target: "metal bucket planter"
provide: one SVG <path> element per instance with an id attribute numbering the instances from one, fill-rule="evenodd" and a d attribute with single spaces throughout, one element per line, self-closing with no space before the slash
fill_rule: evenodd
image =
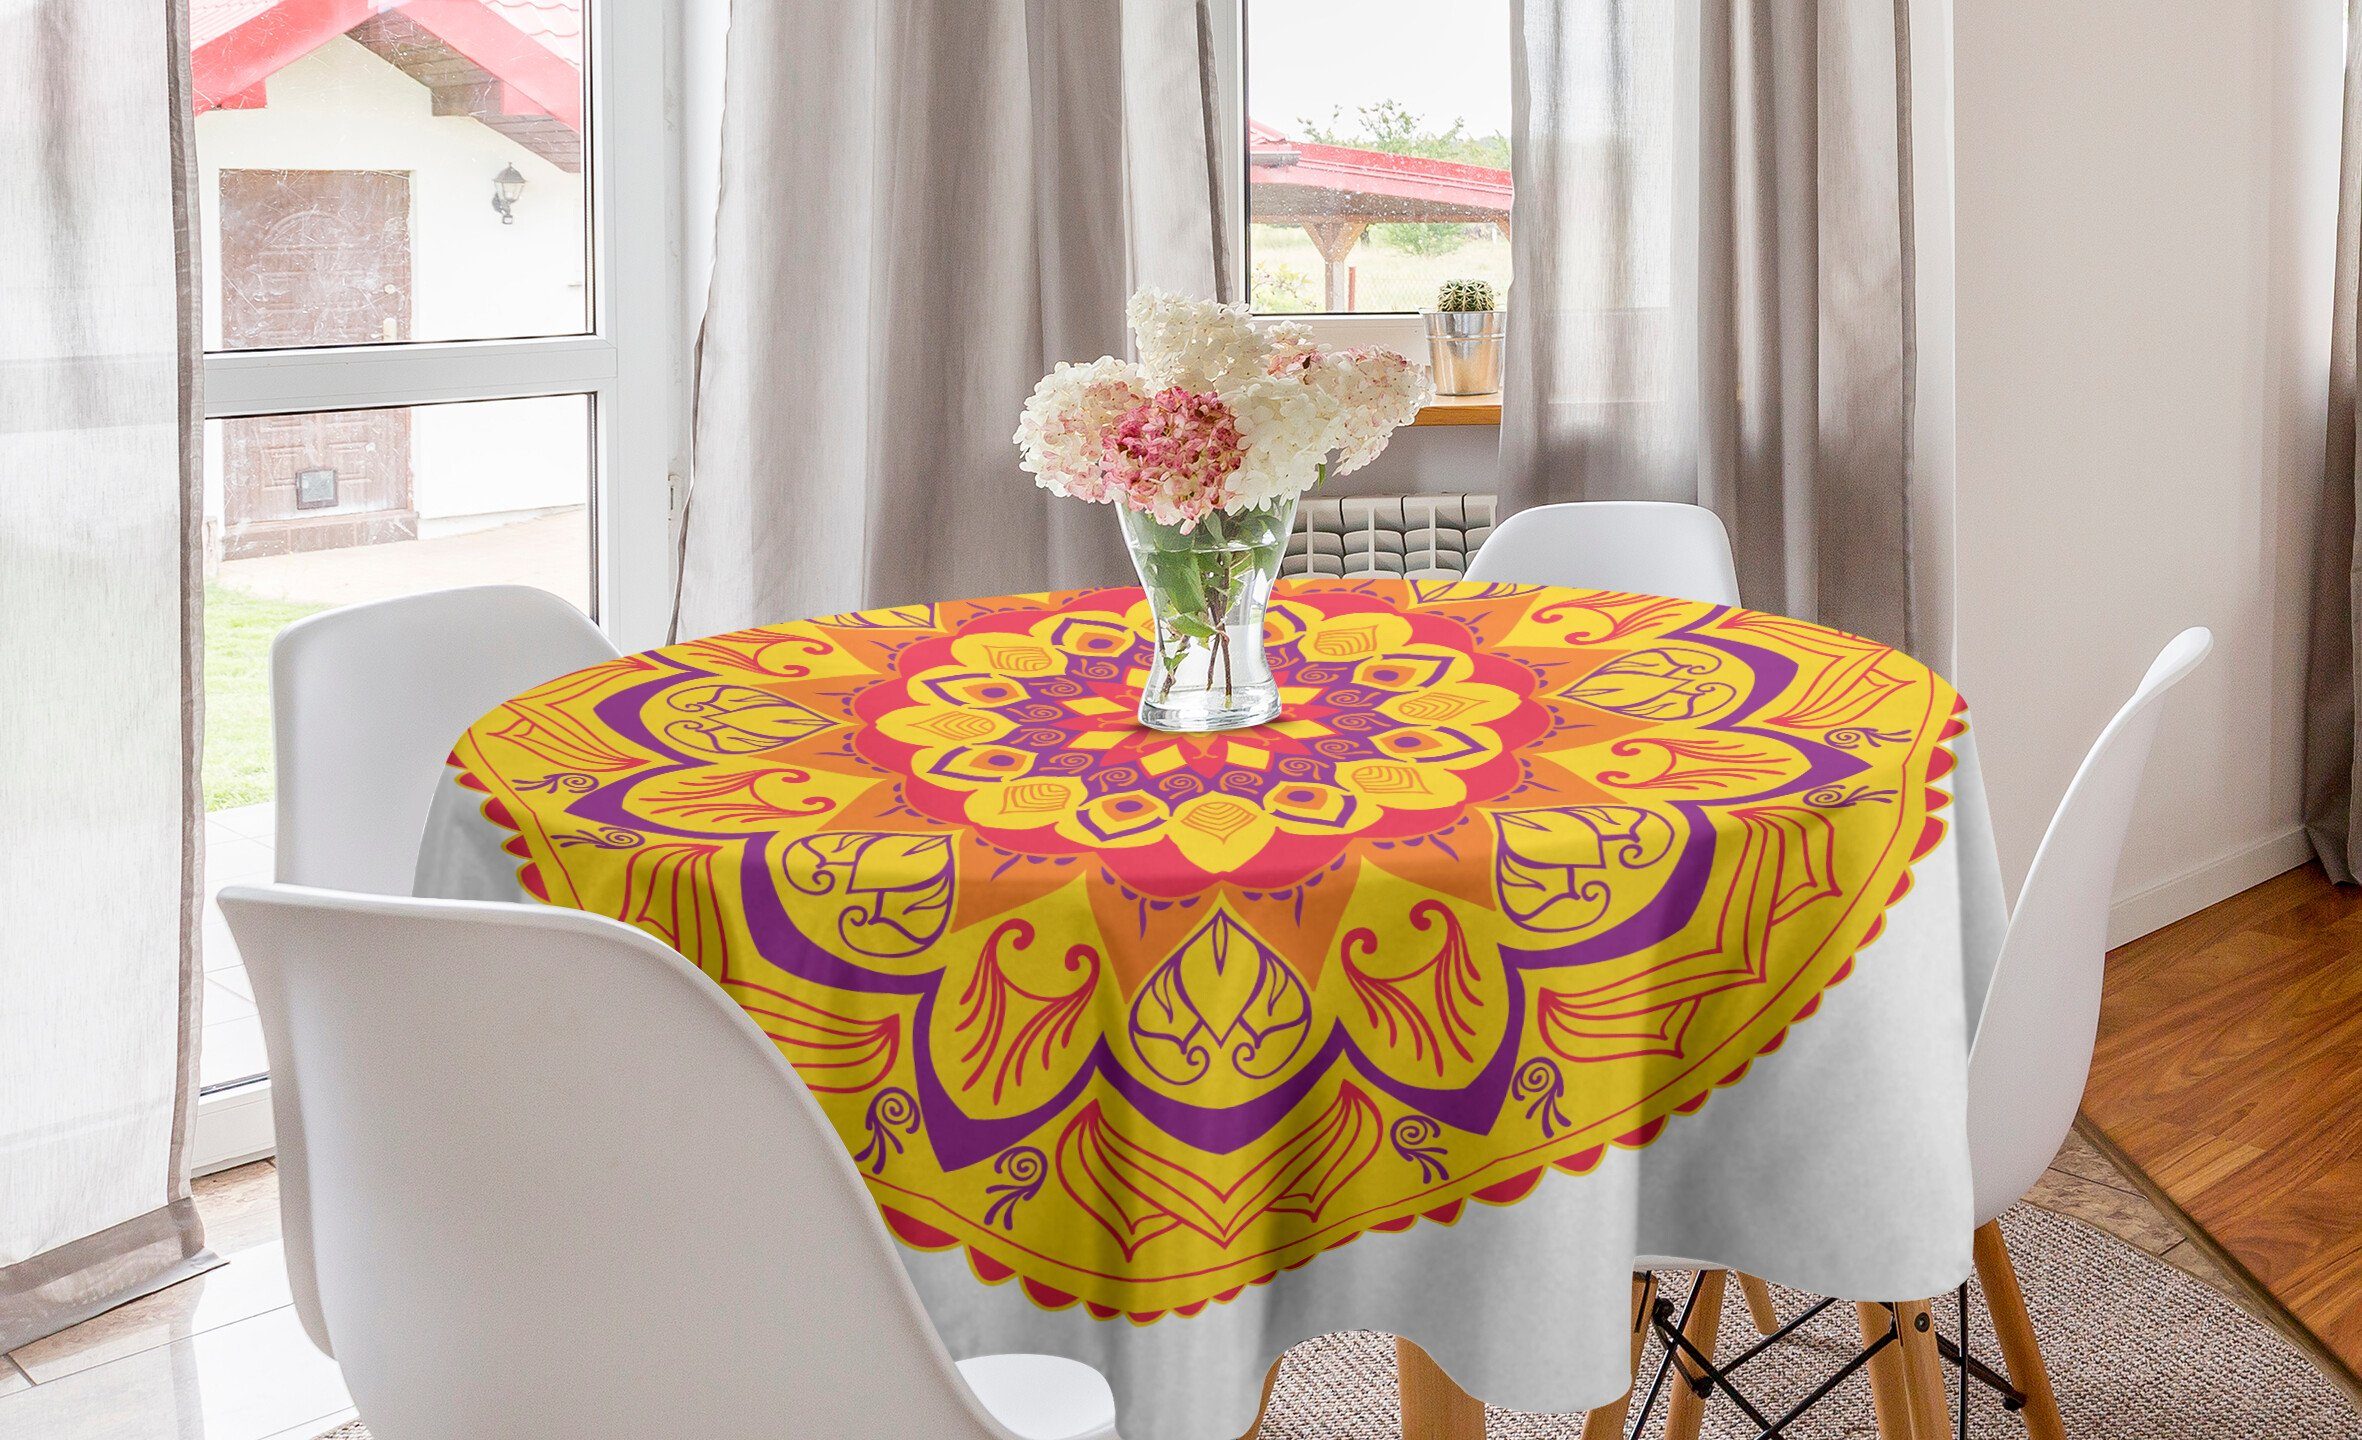
<path id="1" fill-rule="evenodd" d="M 1435 393 L 1441 396 L 1466 396 L 1496 394 L 1501 390 L 1507 312 L 1497 310 L 1430 312 L 1426 316 Z"/>

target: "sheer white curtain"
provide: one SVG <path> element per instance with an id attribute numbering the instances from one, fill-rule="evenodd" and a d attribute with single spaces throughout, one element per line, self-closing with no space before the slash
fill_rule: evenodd
<path id="1" fill-rule="evenodd" d="M 1747 603 L 1909 647 L 1915 638 L 1910 553 L 1912 347 L 1907 0 L 1520 0 L 1513 19 L 1514 272 L 1499 489 L 1510 508 L 1571 499 L 1662 499 L 1706 504 L 1730 526 Z"/>
<path id="2" fill-rule="evenodd" d="M 0 92 L 12 100 L 0 137 L 0 1352 L 210 1265 L 180 1157 L 195 1091 L 197 726 L 195 289 L 188 271 L 191 179 L 184 6 L 165 0 L 0 0 Z"/>
<path id="3" fill-rule="evenodd" d="M 1055 361 L 1125 353 L 1124 300 L 1138 283 L 1215 295 L 1220 257 L 1209 21 L 1204 0 L 882 0 L 784 0 L 736 7 L 731 22 L 714 269 L 700 352 L 696 477 L 684 541 L 678 631 L 685 635 L 878 604 L 1118 581 L 1130 574 L 1113 518 L 1092 508 L 1054 502 L 1017 469 L 1011 437 L 1025 396 Z"/>

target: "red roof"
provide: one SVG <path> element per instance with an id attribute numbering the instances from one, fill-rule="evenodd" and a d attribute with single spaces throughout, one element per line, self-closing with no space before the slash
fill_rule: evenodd
<path id="1" fill-rule="evenodd" d="M 1487 215 L 1507 218 L 1511 209 L 1512 182 L 1509 170 L 1338 145 L 1289 140 L 1271 126 L 1249 120 L 1249 178 L 1256 185 L 1301 188 L 1364 197 L 1379 197 L 1394 203 L 1387 208 L 1407 216 L 1423 207 L 1448 211 L 1452 216 Z"/>
<path id="2" fill-rule="evenodd" d="M 546 114 L 579 134 L 582 124 L 582 0 L 301 0 L 191 0 L 190 14 L 195 110 L 259 104 L 258 84 L 332 39 L 371 22 L 399 19 L 467 60 L 505 87 L 502 109 L 505 114 Z"/>

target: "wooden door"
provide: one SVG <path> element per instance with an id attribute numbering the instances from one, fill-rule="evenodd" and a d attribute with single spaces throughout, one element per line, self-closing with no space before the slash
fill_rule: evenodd
<path id="1" fill-rule="evenodd" d="M 223 347 L 230 349 L 397 343 L 410 337 L 412 260 L 409 175 L 394 171 L 227 170 L 221 173 Z M 415 538 L 408 410 L 386 409 L 247 418 L 226 421 L 224 437 L 224 559 Z"/>

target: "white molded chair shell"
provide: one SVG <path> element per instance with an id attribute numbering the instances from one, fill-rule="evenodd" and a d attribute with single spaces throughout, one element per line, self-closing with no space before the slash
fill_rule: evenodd
<path id="1" fill-rule="evenodd" d="M 1112 1436 L 1113 1397 L 1090 1367 L 1049 1356 L 997 1357 L 955 1368 L 923 1311 L 852 1161 L 811 1095 L 749 1018 L 686 960 L 636 929 L 584 912 L 504 904 L 404 899 L 273 886 L 226 888 L 219 899 L 252 976 L 270 1057 L 282 1188 L 290 1194 L 288 1254 L 308 1256 L 311 1285 L 296 1287 L 307 1330 L 333 1345 L 352 1395 L 378 1440 L 709 1440 L 718 1436 L 1076 1440 Z M 1023 1429 L 996 1421 L 979 1392 Z"/>
<path id="2" fill-rule="evenodd" d="M 275 877 L 282 882 L 397 895 L 411 892 L 421 832 L 446 758 L 461 732 L 496 705 L 544 681 L 616 657 L 616 648 L 579 610 L 549 592 L 525 586 L 497 585 L 444 590 L 344 607 L 301 620 L 281 631 L 272 646 L 272 694 L 276 763 Z"/>
<path id="3" fill-rule="evenodd" d="M 1978 1027 L 1969 1067 L 1968 1114 L 1978 1225 L 1993 1220 L 2028 1191 L 2050 1163 L 2072 1127 L 2088 1075 L 2099 1020 L 2109 912 L 2117 867 L 2167 692 L 2199 665 L 2212 647 L 2211 632 L 2195 626 L 2174 637 L 2153 662 L 2133 696 L 2111 719 L 2085 758 L 2043 837 L 2013 912 Z"/>
<path id="4" fill-rule="evenodd" d="M 1690 504 L 1633 501 L 1563 503 L 1530 508 L 1509 516 L 1485 541 L 1466 569 L 1469 581 L 1515 582 L 1657 595 L 1736 606 L 1740 599 L 1730 541 L 1721 520 L 1709 509 Z"/>

